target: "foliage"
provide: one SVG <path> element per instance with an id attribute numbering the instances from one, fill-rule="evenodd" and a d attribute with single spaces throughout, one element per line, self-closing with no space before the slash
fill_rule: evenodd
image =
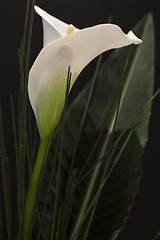
<path id="1" fill-rule="evenodd" d="M 153 88 L 154 72 L 154 38 L 152 17 L 148 15 L 136 26 L 135 31 L 138 36 L 142 38 L 143 44 L 138 47 L 135 47 L 116 50 L 95 74 L 91 83 L 84 89 L 71 106 L 66 115 L 63 145 L 63 158 L 59 161 L 52 161 L 48 164 L 47 175 L 48 176 L 53 163 L 55 170 L 53 177 L 53 183 L 51 187 L 50 200 L 47 206 L 47 214 L 46 225 L 47 233 L 52 221 L 52 213 L 58 225 L 54 226 L 54 231 L 59 233 L 61 240 L 66 235 L 72 239 L 111 239 L 112 235 L 115 231 L 123 226 L 124 219 L 127 217 L 129 207 L 133 204 L 133 200 L 137 189 L 137 184 L 139 177 L 139 171 L 140 161 L 148 134 L 147 131 L 148 121 L 150 114 L 150 105 Z M 59 129 L 58 127 L 52 147 L 52 153 L 54 154 L 58 140 Z M 59 202 L 58 209 L 53 214 L 54 205 L 57 200 Z M 43 193 L 43 197 L 46 190 L 46 185 L 50 185 L 46 178 Z M 57 171 L 58 165 L 61 173 L 61 178 L 57 178 Z M 40 204 L 43 209 L 45 198 L 41 198 Z M 44 236 L 47 236 L 45 229 Z M 57 194 L 57 186 L 59 190 Z"/>

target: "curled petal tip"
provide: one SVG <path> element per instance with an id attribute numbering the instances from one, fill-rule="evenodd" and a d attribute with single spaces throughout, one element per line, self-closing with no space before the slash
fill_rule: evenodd
<path id="1" fill-rule="evenodd" d="M 37 10 L 38 6 L 35 5 L 34 7 L 35 11 Z"/>
<path id="2" fill-rule="evenodd" d="M 134 44 L 138 45 L 138 44 L 142 43 L 142 40 L 137 37 L 136 36 L 132 31 L 129 31 L 127 35 L 127 36 Z"/>
<path id="3" fill-rule="evenodd" d="M 45 11 L 39 8 L 39 7 L 35 5 L 34 8 L 34 9 L 37 14 L 40 14 L 41 13 Z"/>

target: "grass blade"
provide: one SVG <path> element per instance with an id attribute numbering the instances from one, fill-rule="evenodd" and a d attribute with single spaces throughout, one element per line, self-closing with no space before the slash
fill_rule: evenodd
<path id="1" fill-rule="evenodd" d="M 25 176 L 25 167 L 26 147 L 24 146 L 28 146 L 27 125 L 27 108 L 28 104 L 27 93 L 28 77 L 29 67 L 30 49 L 31 43 L 32 27 L 33 23 L 34 9 L 33 7 L 35 3 L 35 0 L 31 1 L 27 0 L 26 13 L 24 28 L 23 38 L 19 52 L 20 75 L 19 90 L 19 96 L 18 119 L 18 133 L 17 137 L 18 147 L 18 153 L 17 176 L 17 194 L 18 216 L 18 233 L 19 231 L 18 238 L 19 240 L 23 239 L 24 214 L 24 210 L 25 190 L 25 186 L 24 182 Z M 27 156 L 29 151 L 29 149 L 28 148 L 27 151 Z M 31 170 L 30 165 L 29 166 L 29 170 Z"/>
<path id="2" fill-rule="evenodd" d="M 11 194 L 10 177 L 9 160 L 6 154 L 6 151 L 4 133 L 3 128 L 4 130 L 2 116 L 1 103 L 0 106 L 0 157 L 2 176 L 2 180 L 4 196 L 5 215 L 6 219 L 7 227 L 8 240 L 11 240 L 13 235 L 12 234 L 12 220 L 11 203 Z"/>
<path id="3" fill-rule="evenodd" d="M 2 228 L 2 218 L 1 205 L 1 201 L 0 204 L 0 240 L 4 239 L 1 237 L 3 237 Z"/>
<path id="4" fill-rule="evenodd" d="M 75 145 L 71 161 L 69 169 L 68 178 L 67 182 L 66 193 L 64 201 L 64 206 L 66 206 L 64 210 L 62 212 L 63 217 L 61 225 L 61 230 L 67 227 L 67 224 L 66 224 L 69 220 L 70 215 L 68 213 L 68 209 L 70 209 L 70 202 L 72 202 L 72 198 L 73 192 L 72 194 L 73 188 L 72 189 L 73 184 L 72 181 L 74 177 L 73 174 L 72 170 L 77 150 L 77 149 L 81 135 L 86 119 L 88 112 L 88 111 L 93 94 L 99 68 L 101 63 L 102 57 L 102 55 L 99 56 L 96 68 L 91 84 L 89 92 L 87 101 L 86 106 L 84 110 L 78 133 L 78 135 L 76 139 Z M 66 231 L 63 231 L 63 235 L 64 237 L 64 232 Z"/>
<path id="5" fill-rule="evenodd" d="M 132 134 L 132 130 L 131 130 L 126 138 L 125 142 L 124 142 L 122 147 L 116 157 L 108 173 L 103 180 L 103 181 L 99 187 L 99 188 L 96 193 L 89 206 L 85 212 L 85 213 L 78 226 L 77 227 L 77 228 L 73 234 L 71 238 L 71 240 L 75 240 L 78 232 L 79 232 L 80 229 L 85 220 L 92 209 L 93 206 L 94 208 L 94 204 L 98 201 L 97 200 L 99 197 L 104 186 L 114 169 L 117 164 L 119 159 L 120 159 L 120 157 L 124 150 Z"/>

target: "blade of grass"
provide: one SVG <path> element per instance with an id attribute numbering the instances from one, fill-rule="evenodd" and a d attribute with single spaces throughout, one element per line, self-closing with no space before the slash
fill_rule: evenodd
<path id="1" fill-rule="evenodd" d="M 116 157 L 107 175 L 104 179 L 102 183 L 96 193 L 89 206 L 85 212 L 85 213 L 76 230 L 73 235 L 72 235 L 70 240 L 75 240 L 78 232 L 79 232 L 79 231 L 81 227 L 88 215 L 94 205 L 99 197 L 104 186 L 111 174 L 117 164 L 119 159 L 125 148 L 132 134 L 132 130 L 131 130 L 126 138 L 126 139 L 122 147 Z"/>
<path id="2" fill-rule="evenodd" d="M 78 146 L 82 131 L 84 127 L 86 119 L 88 112 L 89 107 L 92 99 L 93 94 L 96 81 L 100 66 L 102 60 L 102 56 L 104 55 L 101 54 L 98 59 L 98 60 L 95 71 L 93 78 L 91 82 L 91 86 L 89 92 L 87 101 L 84 111 L 80 125 L 80 127 L 78 133 L 78 138 L 77 136 L 76 141 L 73 154 L 72 157 L 72 162 L 75 162 L 74 161 L 75 157 Z M 73 165 L 74 164 L 72 163 L 70 168 L 71 170 Z"/>
<path id="3" fill-rule="evenodd" d="M 119 143 L 122 138 L 126 132 L 126 130 L 124 130 L 116 140 L 114 144 L 113 148 L 110 154 L 109 158 L 107 158 L 106 164 L 104 168 L 104 170 L 102 174 L 102 179 L 101 177 L 100 186 L 103 183 L 105 176 L 108 170 L 112 159 Z M 88 222 L 84 235 L 83 240 L 86 240 L 88 235 L 88 233 L 90 229 L 91 224 L 94 216 L 95 212 L 100 196 L 100 193 L 99 196 L 98 196 L 92 209 L 91 212 Z"/>
<path id="4" fill-rule="evenodd" d="M 160 233 L 159 231 L 153 239 L 154 240 L 158 240 L 158 237 L 160 237 Z"/>
<path id="5" fill-rule="evenodd" d="M 11 113 L 12 117 L 13 131 L 14 143 L 15 151 L 16 165 L 18 169 L 18 153 L 17 138 L 16 128 L 15 115 L 15 111 L 14 106 L 13 95 L 11 95 Z M 18 179 L 17 180 L 18 182 Z"/>
<path id="6" fill-rule="evenodd" d="M 109 108 L 107 113 L 105 119 L 104 123 L 97 138 L 96 142 L 88 158 L 79 174 L 77 182 L 83 173 L 87 165 L 91 159 L 97 147 L 98 143 L 99 143 L 105 129 L 110 115 L 112 110 L 113 110 L 114 105 L 117 98 L 120 99 L 121 97 L 123 87 L 125 83 L 124 81 L 123 83 L 125 73 L 126 73 L 127 68 L 129 60 L 130 54 L 131 54 L 132 46 L 129 51 L 128 56 L 126 60 L 122 74 L 118 85 L 116 90 Z M 119 99 L 118 101 L 117 108 L 115 115 L 115 120 L 116 120 L 118 113 L 120 105 Z M 113 129 L 115 127 L 114 125 Z M 115 126 L 115 123 L 114 124 Z"/>
<path id="7" fill-rule="evenodd" d="M 78 135 L 76 139 L 75 146 L 73 152 L 71 161 L 69 171 L 67 183 L 66 192 L 64 203 L 64 207 L 65 206 L 67 207 L 63 210 L 62 211 L 63 218 L 61 224 L 61 228 L 63 229 L 65 228 L 66 230 L 67 223 L 69 219 L 69 214 L 66 213 L 66 212 L 68 209 L 67 205 L 70 205 L 70 203 L 72 196 L 72 177 L 73 179 L 72 170 L 73 166 L 77 150 L 77 149 L 81 135 L 86 119 L 88 112 L 89 106 L 92 98 L 95 85 L 97 77 L 97 76 L 102 59 L 102 55 L 99 56 L 97 64 L 95 71 L 91 84 L 91 85 L 88 96 L 87 102 L 85 107 L 80 125 L 79 132 L 78 130 Z"/>
<path id="8" fill-rule="evenodd" d="M 29 174 L 29 178 L 31 178 L 32 171 L 31 162 L 31 149 L 29 147 L 29 143 L 27 142 L 30 140 L 26 138 L 26 144 L 25 142 L 26 151 L 26 155 L 28 167 Z M 27 138 L 27 135 L 26 136 Z"/>
<path id="9" fill-rule="evenodd" d="M 8 240 L 11 240 L 13 235 L 12 234 L 12 220 L 11 203 L 11 192 L 10 177 L 9 160 L 6 154 L 6 150 L 4 134 L 3 128 L 4 130 L 2 117 L 1 102 L 0 105 L 0 157 L 2 176 L 2 180 L 4 196 L 5 215 L 6 219 L 7 227 Z"/>
<path id="10" fill-rule="evenodd" d="M 141 112 L 136 116 L 131 125 L 131 127 L 132 129 L 134 125 L 138 118 L 140 118 L 144 113 L 149 106 L 150 108 L 150 106 L 152 102 L 157 96 L 160 92 L 160 90 L 159 88 L 156 92 L 145 105 Z"/>
<path id="11" fill-rule="evenodd" d="M 31 166 L 33 171 L 33 169 L 35 156 L 36 156 L 37 141 L 38 137 L 37 138 L 38 134 L 38 131 L 36 123 L 35 124 L 33 138 L 33 145 L 31 151 Z"/>
<path id="12" fill-rule="evenodd" d="M 108 150 L 104 153 L 103 157 L 97 161 L 91 169 L 80 179 L 78 180 L 80 181 L 76 182 L 76 186 L 88 176 L 95 168 L 98 163 L 103 160 L 104 156 L 105 157 L 107 158 L 107 154 L 108 156 L 109 154 L 111 159 L 115 151 L 115 149 L 118 145 L 118 143 L 119 143 L 121 139 L 124 135 L 126 132 L 126 130 L 124 130 L 116 140 L 112 146 L 110 147 L 110 151 Z M 107 161 L 109 163 L 110 161 L 111 160 Z M 110 153 L 111 150 L 111 155 Z"/>
<path id="13" fill-rule="evenodd" d="M 28 25 L 28 39 L 26 35 L 26 39 L 27 38 L 25 59 L 24 62 L 24 92 L 23 101 L 24 103 L 23 108 L 23 112 L 24 124 L 23 124 L 26 129 L 23 134 L 24 134 L 24 142 L 26 146 L 29 146 L 29 139 L 32 139 L 30 135 L 28 139 L 27 132 L 27 111 L 29 116 L 32 108 L 28 107 L 28 99 L 27 95 L 28 83 L 29 65 L 30 55 L 31 44 L 32 32 L 33 25 L 34 11 L 34 6 L 36 1 L 34 0 L 32 0 L 29 14 Z M 27 151 L 28 159 L 28 166 L 30 174 L 31 176 L 31 163 L 29 160 L 32 159 L 28 156 L 31 154 L 30 150 L 32 150 L 28 148 Z M 29 133 L 31 134 L 30 130 Z M 30 126 L 29 127 L 30 129 Z"/>
<path id="14" fill-rule="evenodd" d="M 4 239 L 1 237 L 3 237 L 2 228 L 2 218 L 1 205 L 1 201 L 0 204 L 0 240 Z"/>
<path id="15" fill-rule="evenodd" d="M 114 102 L 118 100 L 117 107 L 116 105 L 115 112 L 112 117 L 112 121 L 110 121 L 107 133 L 98 157 L 97 161 L 99 162 L 93 172 L 89 183 L 88 186 L 79 214 L 76 221 L 72 235 L 72 237 L 75 233 L 80 223 L 86 209 L 93 190 L 94 185 L 101 167 L 102 161 L 98 161 L 103 158 L 108 144 L 110 139 L 113 135 L 112 133 L 113 133 L 115 127 L 115 123 L 118 115 L 121 99 L 122 91 L 123 93 L 123 88 L 126 82 L 123 80 L 125 80 L 124 76 L 126 73 L 127 68 L 129 59 L 131 52 L 131 47 L 130 50 L 124 66 L 124 67 L 119 83 L 109 109 L 106 115 L 106 118 L 102 127 L 100 131 L 99 135 L 93 148 L 86 162 L 88 163 L 92 157 L 94 152 L 95 151 L 98 144 L 104 131 L 106 128 L 108 121 L 109 118 L 114 106 Z M 81 176 L 82 172 L 81 171 L 79 176 Z M 84 170 L 84 169 L 85 168 L 81 169 Z M 76 235 L 75 238 L 76 240 Z"/>
<path id="16" fill-rule="evenodd" d="M 145 105 L 142 111 L 140 111 L 142 112 L 138 114 L 133 121 L 131 125 L 131 128 L 135 127 L 134 126 L 135 121 L 142 116 L 146 109 L 150 106 L 151 102 L 155 99 L 160 92 L 160 89 L 158 89 L 154 95 L 152 97 Z M 83 177 L 79 179 L 79 177 L 76 183 L 77 186 L 85 177 L 87 177 L 91 170 L 92 172 L 95 167 L 94 165 L 93 168 L 88 171 Z M 107 153 L 106 151 L 105 156 Z M 99 160 L 102 161 L 102 160 L 103 159 Z"/>
<path id="17" fill-rule="evenodd" d="M 107 172 L 109 168 L 109 163 L 110 163 L 113 156 L 115 152 L 116 148 L 122 137 L 125 133 L 128 130 L 123 130 L 118 139 L 116 140 L 115 145 L 111 153 L 109 158 L 108 163 L 104 169 L 104 170 L 101 182 L 103 182 L 103 178 L 104 179 Z M 87 226 L 83 239 L 84 240 L 86 240 L 92 221 L 96 208 L 99 198 L 97 198 L 97 200 L 92 210 Z M 134 121 L 133 122 L 133 126 L 134 124 L 134 123 L 145 111 L 149 106 L 150 104 L 157 95 L 159 94 L 160 90 L 160 88 L 145 105 L 144 108 L 140 114 L 136 116 Z"/>
<path id="18" fill-rule="evenodd" d="M 60 224 L 61 220 L 60 222 L 61 218 L 61 208 L 62 208 L 60 204 L 58 214 L 57 225 L 57 229 L 60 229 Z M 61 234 L 57 231 L 55 236 L 55 240 L 59 240 L 59 235 Z"/>
<path id="19" fill-rule="evenodd" d="M 25 186 L 24 182 L 25 176 L 25 147 L 28 139 L 27 132 L 27 85 L 29 66 L 30 47 L 33 21 L 33 6 L 35 2 L 34 0 L 30 4 L 30 0 L 27 0 L 26 13 L 24 27 L 23 39 L 21 45 L 19 52 L 20 74 L 19 92 L 18 125 L 18 160 L 19 162 L 17 166 L 18 167 L 17 172 L 18 177 L 17 175 L 18 180 L 17 185 L 17 194 L 18 216 L 18 232 L 19 232 L 18 236 L 19 240 L 23 239 L 24 214 L 24 208 L 25 190 Z"/>

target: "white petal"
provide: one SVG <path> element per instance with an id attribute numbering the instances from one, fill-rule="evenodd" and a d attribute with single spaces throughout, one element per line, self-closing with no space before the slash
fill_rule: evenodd
<path id="1" fill-rule="evenodd" d="M 45 46 L 49 43 L 57 39 L 61 38 L 61 36 L 57 30 L 46 21 L 47 20 L 42 19 L 43 25 L 43 46 Z"/>
<path id="2" fill-rule="evenodd" d="M 129 33 L 129 35 L 124 34 L 120 28 L 116 25 L 110 24 L 104 24 L 84 29 L 63 38 L 51 42 L 44 47 L 38 56 L 31 69 L 29 76 L 29 83 L 28 87 L 30 100 L 36 116 L 37 118 L 37 109 L 40 109 L 40 105 L 43 104 L 44 112 L 42 109 L 41 118 L 44 118 L 48 115 L 49 116 L 51 110 L 48 106 L 48 102 L 47 97 L 52 101 L 52 97 L 58 101 L 59 97 L 58 92 L 62 88 L 63 95 L 63 99 L 60 108 L 63 108 L 64 95 L 66 83 L 66 78 L 67 74 L 68 66 L 70 66 L 72 74 L 72 81 L 71 86 L 73 84 L 79 74 L 88 63 L 97 56 L 102 53 L 110 49 L 118 48 L 132 44 L 132 43 L 137 44 L 142 41 L 133 34 Z M 44 90 L 49 87 L 52 91 L 48 97 L 46 91 Z M 54 108 L 59 108 L 57 104 Z M 41 95 L 43 96 L 41 99 Z"/>
<path id="3" fill-rule="evenodd" d="M 30 71 L 29 76 L 28 89 L 30 101 L 35 114 L 39 131 L 41 138 L 42 138 L 50 134 L 55 128 L 60 120 L 61 115 L 63 110 L 65 99 L 66 84 L 67 80 L 68 66 L 68 62 L 72 63 L 73 57 L 72 52 L 66 45 L 55 52 L 51 52 L 49 57 L 47 52 L 43 54 L 44 60 L 43 64 L 37 59 L 34 64 Z M 49 60 L 52 59 L 52 61 Z"/>
<path id="4" fill-rule="evenodd" d="M 48 23 L 54 28 L 55 28 L 60 35 L 60 36 L 64 36 L 67 30 L 68 24 L 67 24 L 60 20 L 52 16 L 37 6 L 34 7 L 36 12 Z"/>
<path id="5" fill-rule="evenodd" d="M 67 31 L 68 25 L 68 24 L 52 16 L 37 6 L 35 6 L 35 11 L 42 17 L 43 23 L 43 46 L 47 45 L 48 43 L 57 39 L 65 36 Z M 73 30 L 76 32 L 80 29 L 76 28 Z"/>
<path id="6" fill-rule="evenodd" d="M 38 57 L 37 58 L 34 63 L 29 73 L 29 77 L 28 88 L 30 100 L 34 111 L 35 111 L 37 103 L 39 92 L 42 86 L 44 87 L 49 82 L 51 78 L 55 78 L 56 75 L 58 75 L 63 72 L 64 73 L 64 77 L 66 80 L 68 69 L 68 63 L 72 63 L 73 57 L 71 49 L 66 46 L 64 46 L 60 48 L 53 52 L 43 51 L 43 61 L 41 61 L 42 59 Z M 53 85 L 61 84 L 59 80 L 57 78 L 57 81 L 53 82 L 52 81 Z"/>
<path id="7" fill-rule="evenodd" d="M 129 31 L 127 35 L 127 36 L 134 44 L 138 44 L 142 43 L 142 40 L 136 37 L 134 33 L 131 31 Z"/>
<path id="8" fill-rule="evenodd" d="M 135 39 L 123 33 L 121 29 L 117 25 L 109 24 L 102 24 L 104 25 L 99 25 L 81 30 L 75 33 L 60 39 L 51 42 L 43 48 L 38 56 L 31 69 L 30 73 L 29 84 L 31 83 L 35 86 L 33 91 L 32 86 L 29 90 L 34 92 L 31 95 L 31 99 L 35 98 L 35 94 L 38 88 L 37 87 L 41 81 L 38 79 L 47 79 L 51 72 L 56 71 L 55 68 L 56 64 L 61 64 L 61 61 L 63 61 L 63 55 L 60 55 L 60 52 L 67 50 L 64 54 L 67 59 L 66 65 L 67 63 L 66 70 L 70 65 L 72 73 L 78 75 L 88 63 L 101 53 L 114 48 L 118 48 L 129 45 L 133 43 L 137 44 L 137 38 Z M 72 58 L 70 57 L 72 52 Z M 140 38 L 138 41 L 141 42 Z M 66 56 L 69 54 L 69 57 Z"/>
<path id="9" fill-rule="evenodd" d="M 70 48 L 73 54 L 73 60 L 72 64 L 68 61 L 68 67 L 70 64 L 72 72 L 80 73 L 85 66 L 93 59 L 100 54 L 110 49 L 118 48 L 129 45 L 133 43 L 138 44 L 142 41 L 135 36 L 136 35 L 131 34 L 127 35 L 123 33 L 121 29 L 117 25 L 111 24 L 103 24 L 99 25 L 93 27 L 84 29 L 65 37 L 49 43 L 46 47 L 43 48 L 37 59 L 38 65 L 45 65 L 47 69 L 46 61 L 51 63 L 57 53 L 57 50 L 62 48 L 64 46 Z M 43 74 L 42 69 L 39 69 L 39 75 Z M 34 68 L 36 68 L 36 64 L 34 64 Z"/>
<path id="10" fill-rule="evenodd" d="M 129 45 L 133 43 L 136 44 L 141 42 L 141 40 L 135 37 L 136 38 L 134 38 L 123 33 L 121 29 L 116 25 L 112 24 L 101 24 L 103 25 L 99 25 L 89 28 L 87 28 L 76 33 L 72 36 L 69 36 L 67 40 L 66 38 L 65 44 L 71 48 L 73 52 L 74 60 L 74 64 L 73 68 L 70 69 L 73 71 L 80 72 L 90 61 L 100 54 L 108 50 L 118 48 Z M 51 44 L 51 48 L 54 47 L 52 42 Z"/>

